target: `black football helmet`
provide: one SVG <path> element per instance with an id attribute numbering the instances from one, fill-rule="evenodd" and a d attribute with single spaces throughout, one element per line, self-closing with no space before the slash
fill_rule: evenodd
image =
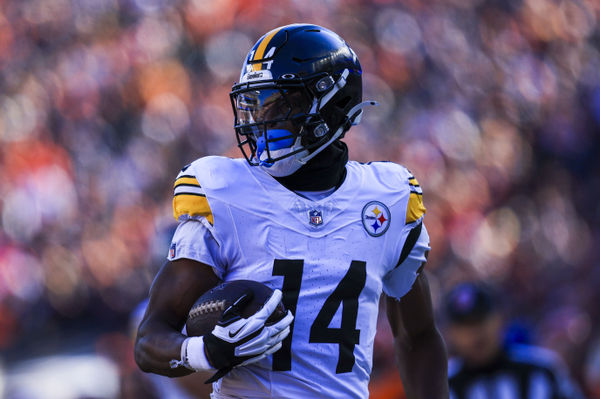
<path id="1" fill-rule="evenodd" d="M 323 27 L 307 24 L 293 24 L 274 29 L 260 38 L 250 51 L 243 65 L 239 83 L 234 84 L 230 96 L 235 119 L 234 126 L 239 146 L 250 165 L 271 165 L 284 158 L 295 156 L 302 165 L 334 141 L 342 137 L 351 126 L 359 123 L 364 105 L 376 105 L 371 101 L 362 103 L 362 69 L 355 53 L 339 35 Z"/>

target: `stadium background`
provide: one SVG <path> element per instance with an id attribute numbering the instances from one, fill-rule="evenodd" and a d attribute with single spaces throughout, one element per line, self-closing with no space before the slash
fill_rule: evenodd
<path id="1" fill-rule="evenodd" d="M 130 312 L 146 296 L 153 277 L 163 261 L 174 226 L 171 211 L 172 181 L 181 166 L 207 153 L 237 156 L 228 93 L 249 48 L 266 30 L 296 21 L 321 24 L 341 34 L 356 51 L 364 69 L 365 98 L 380 101 L 380 107 L 368 110 L 363 122 L 346 136 L 352 158 L 359 160 L 392 160 L 409 166 L 423 186 L 433 250 L 428 264 L 436 305 L 443 292 L 462 279 L 482 278 L 498 285 L 510 317 L 510 338 L 545 345 L 561 353 L 590 396 L 600 397 L 600 223 L 600 3 L 594 0 L 376 0 L 235 1 L 231 0 L 0 0 L 0 390 L 6 398 L 43 398 L 114 397 L 120 377 L 136 374 L 128 328 Z M 382 319 L 376 346 L 373 397 L 389 397 L 398 389 L 387 322 Z"/>

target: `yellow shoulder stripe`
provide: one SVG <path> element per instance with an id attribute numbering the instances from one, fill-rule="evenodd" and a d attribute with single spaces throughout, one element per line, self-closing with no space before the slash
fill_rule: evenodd
<path id="1" fill-rule="evenodd" d="M 206 196 L 186 194 L 175 195 L 173 199 L 173 216 L 178 222 L 180 217 L 185 215 L 194 216 L 204 216 L 212 224 L 214 224 L 214 218 L 207 199 Z"/>
<path id="2" fill-rule="evenodd" d="M 183 176 L 175 180 L 174 187 L 174 188 L 182 184 L 191 185 L 197 186 L 200 187 L 200 185 L 195 177 Z"/>
<path id="3" fill-rule="evenodd" d="M 426 212 L 426 208 L 425 207 L 422 200 L 422 195 L 417 193 L 411 192 L 409 198 L 407 209 L 406 218 L 406 225 L 414 222 L 421 218 Z"/>
<path id="4" fill-rule="evenodd" d="M 419 184 L 416 178 L 415 177 L 411 177 L 410 179 L 409 177 L 409 185 L 415 186 L 419 186 Z"/>

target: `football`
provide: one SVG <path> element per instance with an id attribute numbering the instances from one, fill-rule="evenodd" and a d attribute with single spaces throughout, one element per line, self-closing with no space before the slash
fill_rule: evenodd
<path id="1" fill-rule="evenodd" d="M 258 312 L 271 296 L 274 291 L 264 284 L 250 280 L 233 280 L 219 285 L 208 291 L 198 298 L 190 310 L 188 316 L 186 323 L 186 331 L 188 336 L 202 336 L 210 333 L 217 324 L 223 313 L 228 308 L 239 298 L 245 293 L 249 295 L 248 303 L 241 310 L 240 316 L 246 318 Z M 267 321 L 267 325 L 278 321 L 285 316 L 286 312 L 281 301 Z"/>

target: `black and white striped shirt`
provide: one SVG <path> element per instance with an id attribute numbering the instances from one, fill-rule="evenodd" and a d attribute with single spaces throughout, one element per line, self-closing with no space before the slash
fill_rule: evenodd
<path id="1" fill-rule="evenodd" d="M 577 387 L 570 379 L 565 367 L 557 355 L 548 350 L 538 347 L 519 345 L 515 345 L 506 349 L 492 362 L 484 367 L 474 368 L 466 366 L 460 359 L 450 360 L 449 371 L 450 399 L 579 399 L 583 398 Z"/>

